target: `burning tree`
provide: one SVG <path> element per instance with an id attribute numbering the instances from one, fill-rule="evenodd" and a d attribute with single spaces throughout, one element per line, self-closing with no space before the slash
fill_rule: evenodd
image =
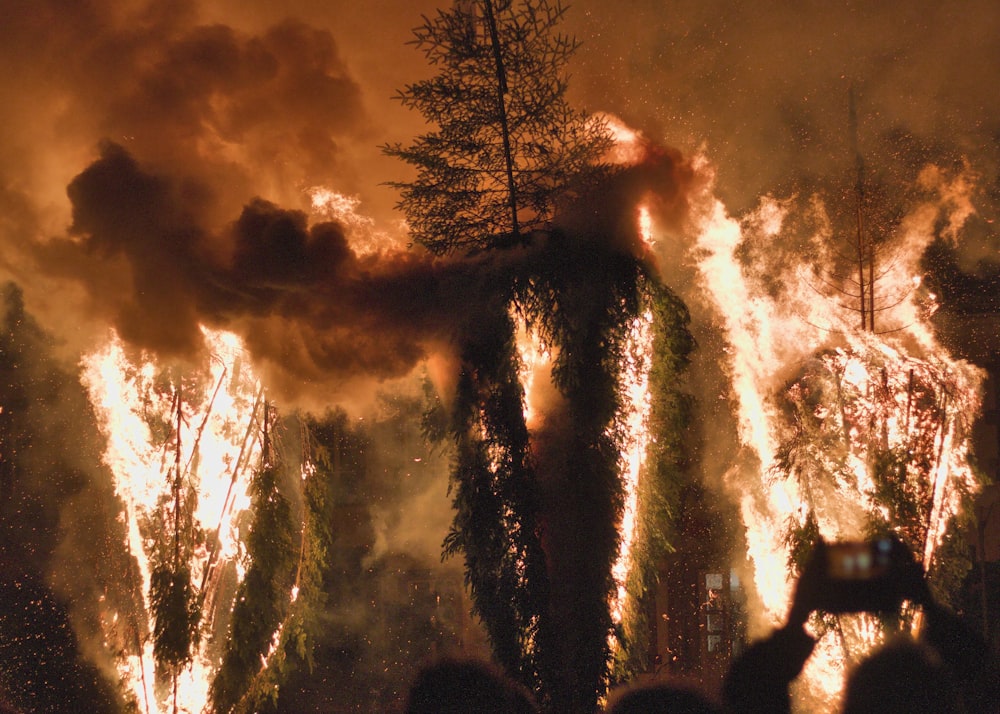
<path id="1" fill-rule="evenodd" d="M 903 260 L 906 251 L 899 245 L 898 233 L 905 216 L 904 203 L 890 193 L 904 191 L 898 184 L 906 184 L 900 177 L 890 177 L 867 166 L 859 144 L 855 94 L 852 87 L 849 96 L 849 132 L 853 163 L 851 180 L 842 180 L 836 207 L 830 209 L 822 198 L 831 187 L 813 187 L 812 204 L 813 230 L 831 234 L 822 246 L 810 246 L 814 262 L 812 268 L 818 283 L 815 288 L 847 316 L 843 321 L 849 324 L 859 320 L 858 328 L 864 332 L 885 334 L 905 327 L 892 318 L 892 312 L 911 299 L 915 285 L 898 280 L 896 274 L 911 268 Z"/>
<path id="2" fill-rule="evenodd" d="M 958 583 L 943 582 L 937 575 L 936 549 L 942 544 L 952 515 L 958 513 L 978 485 L 962 449 L 956 448 L 970 438 L 973 415 L 978 414 L 979 398 L 966 367 L 932 356 L 923 360 L 876 341 L 859 341 L 846 348 L 828 350 L 816 356 L 803 371 L 780 395 L 786 420 L 775 463 L 775 472 L 797 480 L 806 513 L 805 523 L 791 531 L 792 542 L 815 535 L 819 523 L 828 531 L 870 536 L 892 532 L 905 541 L 932 576 L 932 584 L 944 601 Z"/>
<path id="3" fill-rule="evenodd" d="M 929 574 L 932 589 L 943 602 L 961 574 L 963 556 L 950 552 L 967 499 L 980 485 L 970 457 L 972 423 L 978 414 L 981 373 L 973 366 L 949 355 L 926 327 L 926 310 L 912 291 L 899 307 L 899 328 L 890 333 L 870 319 L 880 310 L 869 301 L 874 283 L 866 282 L 865 311 L 848 306 L 854 314 L 838 315 L 829 300 L 817 299 L 809 284 L 817 273 L 782 251 L 778 235 L 820 244 L 831 235 L 829 225 L 798 222 L 793 203 L 766 199 L 757 212 L 738 224 L 722 216 L 719 203 L 710 203 L 698 244 L 705 249 L 700 268 L 706 276 L 730 275 L 728 282 L 706 280 L 737 353 L 730 361 L 731 377 L 738 401 L 740 439 L 760 461 L 743 466 L 751 478 L 733 472 L 746 492 L 741 504 L 758 591 L 766 617 L 775 622 L 787 605 L 787 576 L 820 536 L 828 540 L 861 539 L 891 532 L 906 542 Z M 931 188 L 914 206 L 899 201 L 882 214 L 902 213 L 901 222 L 887 221 L 884 245 L 893 240 L 903 268 L 874 275 L 902 296 L 914 282 L 904 269 L 917 269 L 920 254 L 942 225 L 956 231 L 968 213 L 943 187 L 950 185 L 940 171 L 924 169 L 909 191 Z M 871 619 L 831 616 L 813 624 L 835 635 L 821 641 L 805 670 L 806 687 L 829 708 L 842 686 L 843 661 L 868 651 L 885 630 Z M 828 271 L 837 258 L 821 252 L 815 265 Z M 804 212 L 810 220 L 819 215 L 814 204 Z"/>
<path id="4" fill-rule="evenodd" d="M 314 479 L 281 477 L 301 485 L 307 492 L 304 509 L 293 515 L 277 481 L 283 473 L 272 452 L 273 410 L 262 407 L 262 392 L 232 336 L 212 333 L 209 369 L 158 368 L 143 354 L 130 359 L 119 341 L 84 359 L 84 377 L 98 412 L 113 427 L 104 458 L 114 473 L 116 491 L 124 502 L 128 554 L 135 559 L 148 599 L 134 603 L 141 614 L 154 620 L 150 641 L 141 633 L 119 653 L 119 672 L 141 711 L 192 711 L 204 707 L 213 674 L 212 704 L 216 711 L 248 710 L 274 694 L 281 674 L 308 656 L 308 638 L 303 631 L 321 595 L 315 581 L 326 551 L 318 545 L 323 516 L 313 512 Z M 250 531 L 241 560 L 245 575 L 238 574 L 236 546 L 241 525 Z M 249 466 L 261 452 L 261 466 L 248 476 Z M 150 653 L 155 666 L 156 692 L 151 686 Z M 292 598 L 293 581 L 303 591 L 300 598 Z M 298 536 L 296 517 L 306 520 Z"/>
<path id="5" fill-rule="evenodd" d="M 248 691 L 254 678 L 266 664 L 268 654 L 279 645 L 275 636 L 287 615 L 297 559 L 295 529 L 289 502 L 279 488 L 281 470 L 276 461 L 271 435 L 272 409 L 266 405 L 261 463 L 250 479 L 250 490 L 253 518 L 246 541 L 245 574 L 236 592 L 224 658 L 210 690 L 214 712 L 225 713 L 232 711 Z"/>
<path id="6" fill-rule="evenodd" d="M 625 633 L 610 607 L 622 586 L 612 572 L 624 541 L 621 530 L 626 508 L 627 381 L 636 350 L 643 352 L 641 371 L 649 371 L 649 336 L 635 344 L 642 325 L 655 320 L 663 352 L 658 359 L 660 386 L 669 392 L 692 347 L 684 304 L 660 282 L 640 251 L 624 251 L 614 245 L 622 230 L 616 212 L 631 213 L 628 230 L 632 244 L 639 244 L 634 204 L 601 206 L 585 227 L 558 227 L 559 219 L 586 199 L 593 211 L 598 177 L 610 181 L 614 173 L 601 159 L 613 142 L 604 123 L 568 108 L 564 67 L 577 42 L 553 31 L 565 11 L 558 2 L 485 0 L 458 3 L 417 28 L 415 44 L 440 71 L 434 78 L 408 86 L 399 97 L 438 128 L 409 147 L 387 146 L 385 151 L 417 167 L 417 178 L 410 182 L 394 182 L 415 241 L 434 253 L 472 252 L 526 245 L 522 260 L 488 284 L 481 308 L 462 326 L 457 394 L 443 432 L 457 447 L 452 476 L 455 520 L 445 543 L 445 554 L 464 556 L 466 581 L 498 662 L 535 692 L 547 712 L 591 711 L 607 687 L 615 655 L 624 656 Z M 525 358 L 517 337 L 522 330 L 534 337 L 551 360 L 551 381 L 558 395 L 534 424 L 526 418 Z M 680 409 L 676 400 L 661 399 L 666 411 Z M 661 412 L 660 423 L 675 423 Z"/>

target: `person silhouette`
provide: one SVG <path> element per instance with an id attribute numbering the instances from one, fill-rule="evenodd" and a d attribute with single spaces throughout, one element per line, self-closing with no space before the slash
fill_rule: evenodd
<path id="1" fill-rule="evenodd" d="M 873 562 L 884 555 L 884 565 L 873 578 L 836 576 L 830 545 L 819 539 L 796 584 L 793 599 L 785 624 L 760 641 L 752 644 L 730 667 L 723 684 L 723 701 L 726 711 L 735 714 L 783 714 L 791 711 L 790 684 L 798 677 L 817 641 L 803 629 L 812 611 L 836 612 L 893 612 L 905 600 L 923 609 L 924 625 L 919 641 L 904 637 L 896 638 L 859 665 L 848 680 L 843 714 L 906 712 L 966 712 L 970 714 L 1000 713 L 1000 668 L 986 641 L 933 598 L 923 569 L 903 542 L 891 536 L 871 543 Z"/>
<path id="2" fill-rule="evenodd" d="M 427 665 L 418 674 L 409 691 L 405 713 L 410 714 L 537 714 L 537 707 L 529 692 L 486 663 L 478 661 L 446 658 Z"/>

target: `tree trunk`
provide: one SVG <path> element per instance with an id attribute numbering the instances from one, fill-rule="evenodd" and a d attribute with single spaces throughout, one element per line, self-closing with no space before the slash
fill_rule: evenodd
<path id="1" fill-rule="evenodd" d="M 515 239 L 519 237 L 518 213 L 516 189 L 514 177 L 514 167 L 506 109 L 506 103 L 505 96 L 508 90 L 497 27 L 492 5 L 492 0 L 484 0 L 485 14 L 496 64 L 497 78 L 497 94 L 498 110 L 507 177 L 509 205 L 511 214 L 511 220 L 512 234 Z"/>

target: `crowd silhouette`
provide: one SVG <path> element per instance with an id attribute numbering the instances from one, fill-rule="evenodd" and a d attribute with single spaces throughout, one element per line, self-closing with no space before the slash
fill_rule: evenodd
<path id="1" fill-rule="evenodd" d="M 834 568 L 838 549 L 820 540 L 802 569 L 785 624 L 751 645 L 730 666 L 718 700 L 693 687 L 667 682 L 626 687 L 612 693 L 606 714 L 783 714 L 792 712 L 791 687 L 812 654 L 816 641 L 805 626 L 813 612 L 892 612 L 905 600 L 920 610 L 923 621 L 919 636 L 895 635 L 849 672 L 840 711 L 845 714 L 1000 714 L 1000 664 L 985 640 L 952 612 L 934 600 L 923 569 L 901 541 L 893 538 L 873 542 L 864 564 L 874 574 L 845 577 Z M 525 714 L 539 711 L 530 694 L 490 666 L 476 662 L 445 660 L 425 666 L 410 690 L 406 714 Z"/>

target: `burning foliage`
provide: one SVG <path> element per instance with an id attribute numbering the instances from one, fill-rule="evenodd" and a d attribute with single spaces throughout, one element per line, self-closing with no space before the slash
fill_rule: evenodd
<path id="1" fill-rule="evenodd" d="M 269 653 L 278 643 L 275 639 L 287 615 L 294 580 L 297 550 L 295 539 L 296 525 L 293 521 L 288 501 L 278 489 L 278 469 L 268 461 L 254 472 L 249 485 L 253 518 L 246 540 L 246 572 L 236 592 L 223 659 L 209 692 L 215 712 L 230 712 L 244 696 Z"/>
<path id="2" fill-rule="evenodd" d="M 978 480 L 969 463 L 967 453 L 955 446 L 968 443 L 972 425 L 968 415 L 979 413 L 979 396 L 975 386 L 975 373 L 966 366 L 937 358 L 917 359 L 871 340 L 858 342 L 849 349 L 831 350 L 817 356 L 812 364 L 782 392 L 786 427 L 777 449 L 774 474 L 797 480 L 807 521 L 823 524 L 819 530 L 860 538 L 891 531 L 904 540 L 933 577 L 935 554 L 952 514 L 957 513 L 977 487 Z M 938 593 L 956 589 L 957 582 L 936 589 Z"/>
<path id="3" fill-rule="evenodd" d="M 815 269 L 803 270 L 803 260 L 776 262 L 762 248 L 769 240 L 783 242 L 790 232 L 801 245 L 824 246 L 837 234 L 821 221 L 813 224 L 817 198 L 793 197 L 782 203 L 768 197 L 738 224 L 706 204 L 701 208 L 700 269 L 715 279 L 705 284 L 735 350 L 728 363 L 738 406 L 740 442 L 748 451 L 727 476 L 734 487 L 749 487 L 740 500 L 756 587 L 771 625 L 779 619 L 788 593 L 787 572 L 819 536 L 828 540 L 864 538 L 889 531 L 906 540 L 936 581 L 940 592 L 956 587 L 960 558 L 952 548 L 949 567 L 935 572 L 935 550 L 943 543 L 955 544 L 952 530 L 968 496 L 978 490 L 981 480 L 970 465 L 971 425 L 980 408 L 981 371 L 949 355 L 926 328 L 935 296 L 913 289 L 919 256 L 937 236 L 954 235 L 969 215 L 963 176 L 923 166 L 908 177 L 919 185 L 911 204 L 895 205 L 878 243 L 897 252 L 896 266 L 877 274 L 883 291 L 905 296 L 889 315 L 868 303 L 864 330 L 857 329 L 859 309 L 845 313 L 812 285 L 816 275 L 827 274 L 839 258 L 834 250 L 814 252 Z M 832 706 L 843 683 L 835 662 L 866 652 L 879 637 L 878 624 L 862 618 L 859 622 L 827 622 L 822 629 L 837 634 L 822 641 L 803 675 L 813 706 Z M 731 282 L 728 292 L 716 283 L 723 277 Z"/>
<path id="4" fill-rule="evenodd" d="M 446 548 L 463 554 L 477 612 L 483 618 L 499 661 L 533 688 L 553 711 L 592 708 L 607 686 L 614 628 L 610 608 L 617 586 L 611 568 L 618 556 L 625 503 L 624 365 L 628 363 L 633 320 L 650 309 L 662 352 L 653 358 L 660 380 L 659 420 L 683 419 L 667 395 L 674 389 L 691 345 L 682 304 L 636 257 L 615 252 L 601 241 L 557 231 L 539 240 L 535 259 L 526 265 L 506 293 L 499 292 L 492 323 L 479 316 L 463 351 L 463 367 L 449 428 L 457 445 L 457 464 L 454 472 L 456 520 Z M 540 406 L 537 424 L 526 423 L 521 358 L 515 344 L 516 326 L 511 314 L 519 314 L 552 356 L 551 373 L 556 396 Z M 654 539 L 652 526 L 642 536 Z"/>
<path id="5" fill-rule="evenodd" d="M 642 170 L 618 172 L 602 162 L 613 142 L 605 121 L 568 109 L 564 68 L 577 43 L 554 30 L 564 11 L 558 2 L 457 3 L 416 30 L 416 43 L 439 72 L 431 79 L 408 86 L 399 96 L 436 128 L 409 148 L 387 147 L 386 151 L 418 167 L 417 179 L 396 185 L 416 240 L 438 254 L 487 251 L 502 260 L 505 246 L 523 246 L 525 254 L 505 280 L 487 285 L 480 307 L 458 340 L 459 377 L 448 429 L 457 451 L 453 473 L 455 520 L 445 544 L 447 554 L 462 554 L 476 613 L 483 619 L 498 662 L 535 692 L 546 712 L 593 710 L 608 686 L 621 612 L 612 615 L 612 601 L 625 597 L 626 572 L 614 573 L 631 544 L 634 483 L 640 472 L 626 462 L 630 438 L 644 440 L 628 432 L 627 365 L 642 351 L 641 379 L 645 379 L 648 338 L 636 346 L 633 334 L 652 300 L 677 300 L 656 278 L 636 225 L 637 199 L 648 191 L 677 204 L 685 168 L 676 156 L 651 156 Z M 551 358 L 547 376 L 554 390 L 531 425 L 526 412 L 525 366 L 516 342 L 522 324 Z M 679 345 L 689 336 L 684 321 L 672 321 L 657 328 L 677 331 Z M 666 180 L 637 187 L 649 167 L 662 171 Z M 644 431 L 642 406 L 634 429 Z"/>

